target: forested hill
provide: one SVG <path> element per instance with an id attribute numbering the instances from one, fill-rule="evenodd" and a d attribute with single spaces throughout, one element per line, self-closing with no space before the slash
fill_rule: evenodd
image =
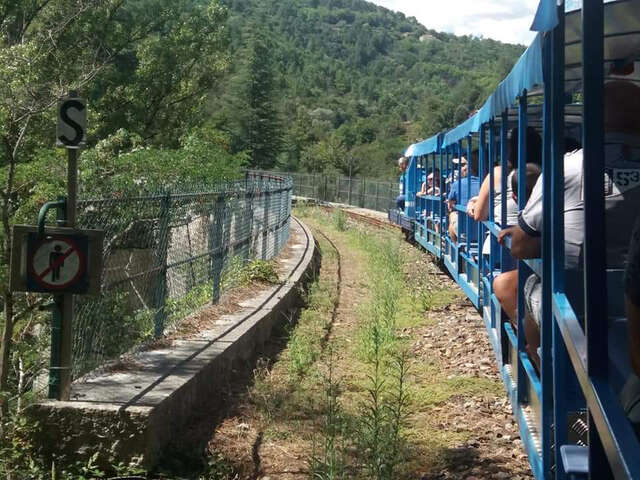
<path id="1" fill-rule="evenodd" d="M 269 157 L 277 157 L 280 168 L 315 170 L 337 168 L 345 172 L 351 167 L 371 175 L 390 174 L 389 164 L 408 142 L 424 138 L 462 121 L 478 106 L 505 76 L 524 49 L 520 46 L 466 36 L 460 37 L 430 30 L 413 19 L 361 0 L 223 0 L 229 9 L 234 65 L 228 80 L 213 102 L 219 127 L 230 130 L 236 148 L 256 150 L 249 145 L 251 132 L 246 131 L 248 121 L 236 117 L 249 114 L 241 102 L 250 102 L 251 94 L 240 84 L 251 75 L 246 68 L 272 72 L 274 80 L 262 100 L 271 99 L 274 111 L 280 112 L 279 124 L 284 135 L 274 152 L 262 152 L 263 165 L 269 166 Z M 262 49 L 257 64 L 250 59 L 256 55 L 255 42 Z M 275 139 L 278 131 L 270 131 Z"/>

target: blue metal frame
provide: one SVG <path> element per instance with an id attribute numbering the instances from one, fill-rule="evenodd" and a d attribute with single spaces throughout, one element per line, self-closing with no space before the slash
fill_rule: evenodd
<path id="1" fill-rule="evenodd" d="M 579 479 L 640 478 L 640 444 L 620 405 L 609 377 L 608 322 L 607 302 L 603 301 L 609 279 L 607 271 L 604 212 L 603 53 L 605 6 L 601 0 L 584 0 L 582 13 L 583 85 L 583 141 L 585 202 L 584 271 L 584 318 L 571 304 L 565 287 L 564 222 L 564 153 L 566 85 L 565 78 L 565 23 L 564 6 L 557 7 L 559 17 L 546 33 L 539 35 L 507 78 L 487 101 L 481 112 L 454 129 L 412 147 L 421 155 L 420 164 L 407 187 L 414 195 L 430 173 L 439 172 L 440 194 L 417 199 L 415 210 L 404 212 L 414 221 L 416 241 L 441 261 L 482 315 L 534 475 L 536 479 Z M 535 86 L 543 88 L 542 124 L 543 148 L 542 169 L 543 215 L 542 258 L 518 262 L 518 286 L 521 293 L 526 277 L 535 272 L 542 280 L 541 367 L 538 373 L 526 351 L 523 320 L 525 313 L 523 295 L 519 294 L 517 331 L 504 315 L 493 291 L 493 279 L 505 271 L 510 259 L 510 242 L 500 246 L 496 240 L 507 220 L 507 134 L 509 127 L 509 112 L 518 104 L 518 208 L 525 208 L 527 147 L 528 89 Z M 478 143 L 480 179 L 488 174 L 490 185 L 489 215 L 486 221 L 476 222 L 467 215 L 464 208 L 458 207 L 457 244 L 448 235 L 449 217 L 445 202 L 448 178 L 460 177 L 460 163 L 453 167 L 451 160 L 466 153 L 470 169 L 474 140 Z M 571 447 L 568 420 L 585 411 L 589 426 L 588 446 L 583 449 Z M 589 474 L 564 470 L 569 450 L 575 455 L 588 455 Z M 503 194 L 501 211 L 495 213 L 493 200 L 496 193 L 494 171 L 498 164 L 501 168 L 500 188 Z M 544 81 L 539 83 L 540 74 L 535 72 L 521 82 L 517 78 L 540 65 Z M 485 236 L 490 240 L 490 253 L 486 256 L 481 253 Z M 545 0 L 548 9 L 555 7 L 555 0 Z M 475 243 L 471 231 L 477 228 L 478 239 Z M 534 410 L 534 419 L 526 413 Z"/>

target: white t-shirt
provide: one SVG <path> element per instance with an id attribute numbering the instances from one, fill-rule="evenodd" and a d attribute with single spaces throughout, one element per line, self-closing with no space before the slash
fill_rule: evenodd
<path id="1" fill-rule="evenodd" d="M 607 268 L 623 268 L 634 222 L 640 210 L 640 153 L 640 138 L 607 133 L 605 149 L 605 203 L 607 254 Z M 564 155 L 564 222 L 565 244 L 565 269 L 582 269 L 582 250 L 584 238 L 583 150 L 578 150 Z M 543 213 L 542 204 L 542 176 L 540 176 L 524 209 L 519 215 L 519 225 L 529 236 L 540 236 L 542 232 Z"/>
<path id="2" fill-rule="evenodd" d="M 584 224 L 584 212 L 582 170 L 583 156 L 582 149 L 565 155 L 564 160 L 564 220 L 565 242 L 565 269 L 577 269 L 581 264 L 581 255 L 584 236 L 583 228 Z M 530 197 L 524 209 L 519 215 L 519 225 L 530 236 L 541 236 L 543 228 L 542 174 L 536 182 Z"/>

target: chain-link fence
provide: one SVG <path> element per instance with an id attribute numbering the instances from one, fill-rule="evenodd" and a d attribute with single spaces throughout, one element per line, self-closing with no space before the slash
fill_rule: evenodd
<path id="1" fill-rule="evenodd" d="M 102 295 L 98 297 L 82 297 L 77 300 L 74 328 L 74 375 L 78 377 L 107 361 L 161 336 L 178 321 L 208 303 L 216 302 L 229 282 L 227 277 L 248 262 L 257 259 L 268 260 L 278 254 L 288 240 L 291 208 L 292 181 L 288 176 L 248 171 L 244 180 L 220 184 L 201 193 L 168 193 L 161 195 L 132 198 L 85 200 L 78 203 L 78 227 L 83 228 L 97 228 L 105 231 L 102 288 Z"/>
<path id="2" fill-rule="evenodd" d="M 323 174 L 285 173 L 293 179 L 293 189 L 294 195 L 329 202 L 339 203 L 385 212 L 394 206 L 399 190 L 397 182 L 391 182 L 344 176 Z"/>

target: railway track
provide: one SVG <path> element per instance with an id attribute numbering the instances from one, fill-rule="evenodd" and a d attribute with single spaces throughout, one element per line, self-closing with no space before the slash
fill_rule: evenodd
<path id="1" fill-rule="evenodd" d="M 325 205 L 318 204 L 318 206 L 328 211 L 331 211 L 335 209 L 340 209 L 346 214 L 354 220 L 369 224 L 378 228 L 399 228 L 398 226 L 391 223 L 385 220 L 385 221 L 362 214 L 355 212 L 351 210 L 335 206 Z"/>
<path id="2" fill-rule="evenodd" d="M 337 317 L 341 301 L 342 289 L 342 258 L 339 250 L 333 241 L 324 233 L 318 229 L 314 229 L 314 232 L 318 233 L 329 243 L 336 253 L 337 259 L 337 269 L 336 276 L 337 274 L 336 289 L 336 297 L 331 314 L 331 319 L 323 340 L 323 349 L 329 340 L 333 326 Z"/>

